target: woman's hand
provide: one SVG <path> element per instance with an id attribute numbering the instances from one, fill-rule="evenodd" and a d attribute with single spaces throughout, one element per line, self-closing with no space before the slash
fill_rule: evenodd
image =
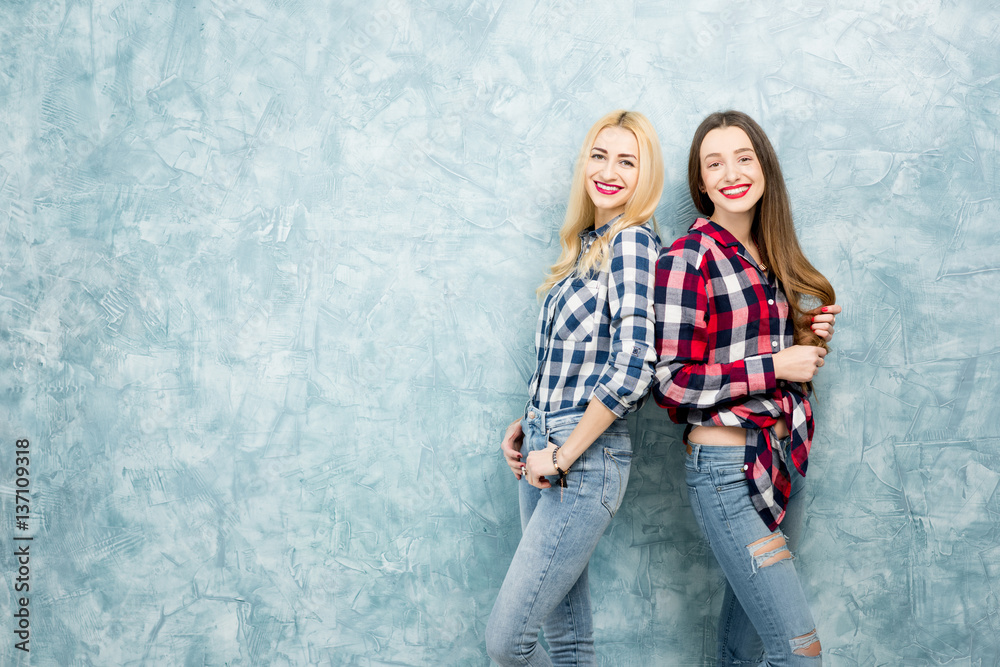
<path id="1" fill-rule="evenodd" d="M 501 449 L 506 462 L 511 469 L 517 479 L 521 480 L 521 474 L 522 464 L 521 460 L 522 455 L 520 451 L 522 447 L 524 435 L 521 424 L 521 419 L 517 418 L 507 428 L 501 444 Z"/>
<path id="2" fill-rule="evenodd" d="M 794 345 L 775 353 L 772 357 L 774 368 L 775 378 L 798 382 L 810 382 L 818 368 L 824 365 L 823 357 L 827 354 L 827 350 L 818 346 L 804 345 Z"/>
<path id="3" fill-rule="evenodd" d="M 559 476 L 553 463 L 553 452 L 556 448 L 555 444 L 549 443 L 545 449 L 534 451 L 529 453 L 525 462 L 527 480 L 531 485 L 541 489 L 549 488 L 553 485 L 547 478 L 547 476 Z"/>
<path id="4" fill-rule="evenodd" d="M 807 314 L 812 315 L 811 331 L 826 342 L 830 341 L 834 333 L 835 316 L 842 311 L 842 307 L 835 304 L 829 306 L 825 306 L 811 310 Z"/>

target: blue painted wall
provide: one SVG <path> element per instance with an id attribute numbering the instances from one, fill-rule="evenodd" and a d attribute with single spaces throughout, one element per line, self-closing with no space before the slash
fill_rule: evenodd
<path id="1" fill-rule="evenodd" d="M 531 367 L 536 285 L 557 253 L 556 235 L 578 145 L 593 119 L 615 107 L 636 108 L 653 119 L 663 143 L 669 181 L 658 213 L 663 238 L 679 235 L 693 219 L 685 184 L 686 143 L 706 112 L 734 106 L 758 117 L 779 149 L 805 251 L 834 282 L 845 310 L 819 386 L 818 419 L 805 536 L 799 558 L 829 665 L 996 665 L 1000 659 L 1000 420 L 998 414 L 1000 12 L 987 1 L 833 2 L 534 3 L 525 1 L 328 3 L 302 0 L 5 2 L 0 10 L 0 485 L 5 579 L 0 663 L 30 664 L 13 646 L 14 439 L 31 439 L 32 665 L 282 665 L 485 664 L 483 628 L 518 537 L 514 484 L 498 453 L 499 432 L 522 408 Z M 721 577 L 692 523 L 683 482 L 678 432 L 651 403 L 630 421 L 638 453 L 625 503 L 594 557 L 592 582 L 603 665 L 704 665 L 711 653 Z"/>

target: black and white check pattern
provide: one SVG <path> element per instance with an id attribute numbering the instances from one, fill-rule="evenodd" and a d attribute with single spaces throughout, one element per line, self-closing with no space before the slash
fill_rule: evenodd
<path id="1" fill-rule="evenodd" d="M 618 233 L 611 242 L 609 267 L 582 277 L 572 274 L 552 287 L 543 302 L 536 331 L 537 367 L 529 386 L 533 406 L 545 411 L 584 406 L 594 397 L 620 417 L 639 407 L 652 380 L 656 359 L 654 334 L 654 269 L 660 246 L 659 238 L 646 224 L 628 228 Z M 606 233 L 615 220 L 597 229 L 582 233 L 581 257 L 597 238 Z"/>

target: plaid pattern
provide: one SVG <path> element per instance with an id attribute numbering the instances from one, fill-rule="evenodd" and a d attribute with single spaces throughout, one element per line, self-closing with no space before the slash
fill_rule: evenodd
<path id="1" fill-rule="evenodd" d="M 652 380 L 655 361 L 653 312 L 654 268 L 660 245 L 657 235 L 645 224 L 621 230 L 610 243 L 610 266 L 583 277 L 572 274 L 552 287 L 543 302 L 536 330 L 537 368 L 528 386 L 533 406 L 545 411 L 586 405 L 595 397 L 619 417 L 639 407 Z M 597 238 L 606 233 L 617 218 L 598 229 L 582 233 L 581 257 Z"/>
<path id="2" fill-rule="evenodd" d="M 787 299 L 773 273 L 765 274 L 733 235 L 710 220 L 698 219 L 684 236 L 660 252 L 655 273 L 656 350 L 659 355 L 652 392 L 657 403 L 666 408 L 673 422 L 688 424 L 684 440 L 694 425 L 726 425 L 747 428 L 745 470 L 753 503 L 762 520 L 774 531 L 783 518 L 790 489 L 788 468 L 780 447 L 771 448 L 776 421 L 783 417 L 792 439 L 791 461 L 804 476 L 813 432 L 812 409 L 800 384 L 775 380 L 772 355 L 794 343 Z"/>

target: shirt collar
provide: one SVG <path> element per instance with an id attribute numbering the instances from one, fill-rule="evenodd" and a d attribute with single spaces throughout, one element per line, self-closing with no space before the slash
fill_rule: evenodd
<path id="1" fill-rule="evenodd" d="M 708 236 L 714 240 L 720 245 L 729 247 L 741 245 L 734 235 L 733 235 L 722 226 L 706 218 L 698 218 L 694 224 L 690 227 L 690 231 L 698 231 Z"/>
<path id="2" fill-rule="evenodd" d="M 596 229 L 586 230 L 580 233 L 580 237 L 583 238 L 589 236 L 593 238 L 597 238 L 605 234 L 611 227 L 611 226 L 621 218 L 623 214 L 620 214 L 607 223 Z"/>
<path id="3" fill-rule="evenodd" d="M 691 226 L 690 231 L 698 231 L 710 237 L 718 244 L 722 246 L 735 248 L 736 253 L 743 257 L 748 264 L 762 274 L 767 276 L 769 271 L 768 269 L 761 270 L 761 266 L 755 261 L 740 241 L 738 241 L 734 235 L 720 225 L 706 218 L 700 218 Z"/>

